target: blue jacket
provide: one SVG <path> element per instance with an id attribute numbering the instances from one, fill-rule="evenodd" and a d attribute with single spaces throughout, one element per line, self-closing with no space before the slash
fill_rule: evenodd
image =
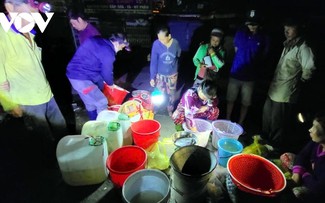
<path id="1" fill-rule="evenodd" d="M 72 79 L 83 80 L 89 80 L 97 84 L 100 89 L 103 89 L 103 80 L 109 85 L 113 85 L 113 66 L 115 59 L 116 53 L 113 44 L 108 40 L 101 37 L 96 36 L 88 39 L 79 47 L 71 60 L 68 65 L 66 74 L 68 78 Z"/>
<path id="2" fill-rule="evenodd" d="M 231 73 L 230 74 L 233 78 L 244 81 L 254 81 L 256 78 L 256 68 L 263 68 L 262 63 L 268 53 L 270 44 L 269 39 L 265 34 L 259 31 L 255 34 L 253 34 L 248 30 L 247 25 L 237 31 L 234 40 L 234 44 L 236 48 L 237 46 L 237 51 L 235 55 L 231 69 Z"/>
<path id="3" fill-rule="evenodd" d="M 172 75 L 178 72 L 178 60 L 181 54 L 181 50 L 180 46 L 178 42 L 174 37 L 173 41 L 170 47 L 167 48 L 164 44 L 161 43 L 158 39 L 154 41 L 151 52 L 150 71 L 150 79 L 155 79 L 157 74 L 166 75 Z"/>

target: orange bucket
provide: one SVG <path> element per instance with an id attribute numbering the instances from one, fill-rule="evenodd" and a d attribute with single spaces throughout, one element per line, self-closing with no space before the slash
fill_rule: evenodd
<path id="1" fill-rule="evenodd" d="M 112 182 L 114 183 L 115 187 L 120 188 L 122 187 L 126 179 L 133 173 L 141 169 L 144 169 L 146 164 L 147 159 L 147 155 L 145 150 L 140 147 L 136 146 L 129 145 L 117 149 L 112 152 L 108 157 L 106 162 L 106 166 L 108 169 L 110 173 L 110 177 Z"/>
<path id="2" fill-rule="evenodd" d="M 161 125 L 158 121 L 149 119 L 144 119 L 146 120 L 140 120 L 136 122 L 134 122 L 131 126 L 132 135 L 134 143 L 138 146 L 143 147 L 141 148 L 146 149 L 156 142 L 158 142 L 158 137 L 159 139 Z"/>

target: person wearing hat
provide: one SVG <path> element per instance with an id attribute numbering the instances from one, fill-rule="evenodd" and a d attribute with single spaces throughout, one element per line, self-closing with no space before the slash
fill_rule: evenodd
<path id="1" fill-rule="evenodd" d="M 196 53 L 193 58 L 193 62 L 196 67 L 195 75 L 194 77 L 195 83 L 194 81 L 194 86 L 198 86 L 203 80 L 203 79 L 207 79 L 212 80 L 216 82 L 217 73 L 224 65 L 225 50 L 223 49 L 222 44 L 224 34 L 222 30 L 217 28 L 215 28 L 211 31 L 210 38 L 210 42 L 205 44 L 201 44 L 196 52 Z"/>
<path id="2" fill-rule="evenodd" d="M 288 18 L 284 23 L 284 34 L 286 38 L 284 42 L 284 47 L 281 55 L 275 70 L 273 78 L 270 84 L 266 100 L 263 109 L 262 138 L 269 142 L 269 144 L 273 146 L 274 150 L 273 154 L 280 153 L 284 151 L 287 146 L 285 145 L 288 136 L 292 133 L 292 129 L 294 128 L 293 123 L 295 121 L 297 113 L 295 109 L 299 100 L 299 95 L 305 82 L 311 79 L 314 71 L 316 69 L 315 64 L 315 60 L 313 52 L 302 36 L 302 25 L 296 18 Z"/>
<path id="3" fill-rule="evenodd" d="M 8 116 L 17 117 L 24 121 L 24 125 L 30 134 L 42 143 L 39 147 L 41 148 L 44 155 L 42 163 L 47 164 L 47 161 L 55 159 L 55 142 L 66 135 L 66 122 L 59 108 L 52 92 L 43 67 L 41 59 L 41 48 L 38 47 L 34 39 L 35 35 L 34 31 L 20 32 L 13 23 L 7 32 L 0 25 L 0 96 L 0 102 L 3 106 Z M 42 10 L 41 4 L 36 4 L 36 2 L 29 0 L 5 0 L 4 5 L 7 13 L 36 13 Z M 31 23 L 23 19 L 22 20 L 21 29 Z M 3 136 L 7 135 L 14 136 L 14 134 L 8 134 L 8 131 L 0 132 Z M 8 20 L 12 21 L 11 16 L 7 15 Z"/>
<path id="4" fill-rule="evenodd" d="M 241 106 L 238 124 L 242 125 L 246 117 L 251 101 L 255 83 L 257 76 L 257 72 L 263 68 L 263 62 L 267 57 L 269 50 L 270 43 L 269 38 L 261 29 L 260 24 L 260 19 L 257 15 L 256 10 L 251 10 L 245 23 L 245 26 L 239 28 L 234 37 L 234 42 L 235 54 L 230 72 L 230 76 L 228 84 L 227 93 L 227 110 L 226 117 L 228 120 L 232 120 L 232 115 L 235 102 L 238 96 L 239 92 L 241 93 Z"/>
<path id="5" fill-rule="evenodd" d="M 108 108 L 108 101 L 102 91 L 104 87 L 104 83 L 111 87 L 114 83 L 113 72 L 113 65 L 116 58 L 116 53 L 124 49 L 130 51 L 129 43 L 128 43 L 124 34 L 120 33 L 114 33 L 108 39 L 98 36 L 91 37 L 84 42 L 77 50 L 67 67 L 66 74 L 72 86 L 78 93 L 86 108 L 90 120 L 95 120 L 98 113 Z"/>

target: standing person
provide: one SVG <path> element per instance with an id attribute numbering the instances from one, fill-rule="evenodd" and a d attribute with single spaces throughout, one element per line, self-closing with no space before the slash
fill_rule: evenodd
<path id="1" fill-rule="evenodd" d="M 194 86 L 198 86 L 198 84 L 202 82 L 204 78 L 210 80 L 208 79 L 215 81 L 216 83 L 217 77 L 217 73 L 224 65 L 225 51 L 223 47 L 222 48 L 222 43 L 224 34 L 223 31 L 217 28 L 215 28 L 211 31 L 210 38 L 210 42 L 205 44 L 200 45 L 196 53 L 193 58 L 193 62 L 196 67 L 195 75 L 194 77 L 195 83 L 194 81 Z"/>
<path id="2" fill-rule="evenodd" d="M 300 91 L 304 83 L 312 78 L 312 74 L 316 67 L 315 68 L 314 54 L 302 36 L 301 23 L 296 19 L 291 18 L 286 20 L 284 24 L 284 33 L 286 40 L 284 43 L 284 47 L 268 91 L 268 96 L 266 99 L 263 110 L 262 138 L 269 142 L 275 149 L 274 153 L 280 153 L 284 150 L 285 138 L 286 136 L 290 135 L 290 130 L 292 130 L 292 123 L 296 117 L 296 108 Z"/>
<path id="3" fill-rule="evenodd" d="M 107 85 L 112 86 L 114 82 L 113 74 L 113 70 L 116 53 L 124 49 L 129 50 L 129 45 L 124 34 L 121 33 L 111 34 L 109 40 L 98 36 L 92 37 L 87 40 L 80 46 L 67 66 L 67 70 L 66 74 L 72 86 L 78 93 L 86 108 L 90 120 L 95 120 L 98 113 L 108 108 L 108 101 L 102 91 L 104 87 L 104 81 Z"/>
<path id="4" fill-rule="evenodd" d="M 163 25 L 158 28 L 156 32 L 158 39 L 153 42 L 151 53 L 150 68 L 150 85 L 153 87 L 157 87 L 160 91 L 168 95 L 168 100 L 167 109 L 170 116 L 171 116 L 174 108 L 175 96 L 177 84 L 178 74 L 179 60 L 181 53 L 181 49 L 178 41 L 171 36 L 170 29 L 168 26 Z"/>
<path id="5" fill-rule="evenodd" d="M 257 75 L 258 70 L 263 68 L 263 62 L 266 58 L 269 50 L 269 39 L 267 35 L 262 31 L 260 24 L 260 20 L 255 10 L 251 10 L 249 16 L 245 22 L 245 26 L 240 28 L 236 33 L 234 40 L 235 51 L 235 55 L 232 66 L 230 72 L 230 77 L 227 89 L 227 111 L 226 118 L 231 121 L 231 118 L 235 102 L 240 91 L 241 94 L 241 106 L 238 124 L 242 125 L 247 115 L 248 109 L 251 104 L 252 96 Z"/>
<path id="6" fill-rule="evenodd" d="M 34 36 L 31 32 L 21 33 L 13 25 L 6 33 L 0 25 L 0 95 L 14 105 L 15 109 L 20 113 L 13 115 L 17 117 L 23 116 L 26 125 L 33 135 L 39 136 L 44 148 L 44 153 L 55 156 L 53 152 L 55 142 L 64 136 L 66 132 L 66 122 L 54 98 L 43 68 L 41 61 L 41 51 L 34 40 Z M 31 13 L 38 12 L 36 5 L 27 0 L 5 0 L 5 8 L 8 13 L 14 12 L 17 13 Z M 26 26 L 30 23 L 22 19 L 22 27 Z M 7 110 L 12 110 L 12 107 Z M 10 21 L 10 14 L 8 18 Z"/>
<path id="7" fill-rule="evenodd" d="M 84 43 L 84 41 L 90 37 L 95 36 L 99 36 L 101 35 L 97 28 L 87 21 L 87 18 L 81 7 L 82 6 L 71 6 L 68 11 L 67 13 L 70 23 L 74 29 L 76 29 L 78 32 L 78 36 L 79 44 L 77 45 Z"/>

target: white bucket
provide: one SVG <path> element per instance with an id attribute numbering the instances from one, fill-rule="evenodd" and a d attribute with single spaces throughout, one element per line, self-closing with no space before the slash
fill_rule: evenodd
<path id="1" fill-rule="evenodd" d="M 153 169 L 142 169 L 130 175 L 126 180 L 123 185 L 122 191 L 122 195 L 125 202 L 130 203 L 144 203 L 148 202 L 153 203 L 168 203 L 170 196 L 170 182 L 168 178 L 164 173 L 159 170 Z"/>
<path id="2" fill-rule="evenodd" d="M 206 147 L 208 143 L 210 135 L 212 131 L 212 126 L 210 122 L 206 120 L 197 118 L 192 119 L 194 120 L 196 127 L 198 131 L 196 132 L 189 130 L 185 122 L 182 125 L 184 131 L 189 132 L 190 132 L 196 135 L 197 139 L 197 143 L 195 145 L 201 146 L 202 147 Z"/>
<path id="3" fill-rule="evenodd" d="M 237 140 L 239 136 L 243 133 L 243 129 L 239 124 L 232 122 L 229 120 L 225 120 L 219 119 L 221 120 L 216 120 L 212 122 L 213 133 L 212 134 L 212 145 L 216 148 L 218 148 L 217 145 L 218 140 L 221 138 L 228 138 L 235 139 Z"/>

